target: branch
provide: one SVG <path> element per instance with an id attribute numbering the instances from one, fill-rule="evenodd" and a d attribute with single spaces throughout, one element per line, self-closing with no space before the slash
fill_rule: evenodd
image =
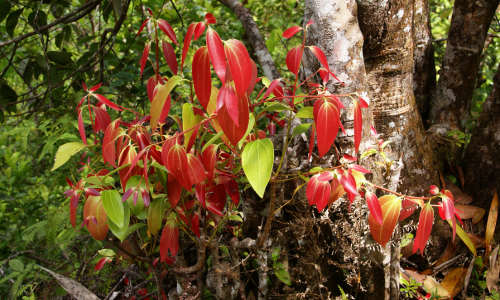
<path id="1" fill-rule="evenodd" d="M 244 7 L 242 3 L 237 0 L 218 0 L 227 7 L 233 12 L 234 12 L 242 24 L 250 40 L 266 76 L 271 80 L 279 78 L 280 74 L 275 65 L 274 61 L 269 52 L 262 36 L 255 22 L 247 8 Z"/>
<path id="2" fill-rule="evenodd" d="M 39 28 L 39 29 L 35 30 L 12 39 L 4 42 L 0 42 L 0 48 L 13 43 L 17 43 L 24 39 L 25 39 L 38 33 L 38 32 L 42 32 L 47 30 L 61 23 L 68 23 L 73 22 L 82 18 L 95 8 L 102 0 L 95 0 L 83 5 L 79 8 L 68 14 L 58 19 L 51 23 Z M 77 16 L 80 12 L 82 14 Z"/>

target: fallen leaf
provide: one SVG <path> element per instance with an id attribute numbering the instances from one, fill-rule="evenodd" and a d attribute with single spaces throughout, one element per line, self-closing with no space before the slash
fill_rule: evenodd
<path id="1" fill-rule="evenodd" d="M 40 266 L 37 266 L 41 269 L 47 272 L 53 276 L 66 291 L 78 300 L 99 300 L 99 298 L 82 285 L 79 283 L 69 278 L 63 276 L 59 274 Z"/>
<path id="2" fill-rule="evenodd" d="M 471 240 L 473 244 L 476 249 L 480 248 L 484 248 L 485 246 L 485 238 L 475 234 L 468 233 L 467 235 L 468 235 Z"/>
<path id="3" fill-rule="evenodd" d="M 498 195 L 496 191 L 493 199 L 490 208 L 487 224 L 485 236 L 486 242 L 486 254 L 485 256 L 487 257 L 488 252 L 490 249 L 490 245 L 495 229 L 497 220 L 498 212 Z"/>
<path id="4" fill-rule="evenodd" d="M 473 200 L 473 198 L 465 193 L 459 188 L 449 181 L 449 182 L 446 183 L 446 189 L 448 190 L 452 193 L 453 197 L 457 203 L 466 204 L 468 204 L 472 202 Z"/>
<path id="5" fill-rule="evenodd" d="M 427 292 L 434 293 L 438 296 L 449 298 L 450 296 L 449 292 L 442 286 L 432 277 L 431 276 L 427 276 L 423 284 Z"/>
<path id="6" fill-rule="evenodd" d="M 464 281 L 467 274 L 468 268 L 464 268 L 460 267 L 452 270 L 447 274 L 440 284 L 441 284 L 441 286 L 447 290 L 450 295 L 451 298 L 455 297 L 461 290 L 463 286 Z"/>
<path id="7" fill-rule="evenodd" d="M 481 210 L 483 216 L 485 214 L 485 210 L 479 207 L 468 205 L 459 204 L 455 204 L 455 210 L 456 209 L 458 214 L 461 218 L 462 220 L 467 219 L 473 218 L 474 217 L 476 213 L 481 214 Z"/>
<path id="8" fill-rule="evenodd" d="M 467 290 L 471 275 L 474 268 L 474 262 L 471 262 L 469 265 L 465 278 L 464 282 L 464 286 L 462 292 L 462 296 L 465 300 L 467 297 Z"/>
<path id="9" fill-rule="evenodd" d="M 499 279 L 500 265 L 500 261 L 496 258 L 498 258 L 498 253 L 500 245 L 499 244 L 492 252 L 489 258 L 490 265 L 486 276 L 486 282 L 488 289 L 492 294 L 495 289 L 498 293 L 498 286 L 497 284 Z"/>
<path id="10" fill-rule="evenodd" d="M 448 244 L 445 250 L 441 256 L 436 262 L 434 265 L 434 267 L 436 267 L 449 260 L 454 257 L 454 254 L 457 248 L 457 246 L 452 242 Z"/>

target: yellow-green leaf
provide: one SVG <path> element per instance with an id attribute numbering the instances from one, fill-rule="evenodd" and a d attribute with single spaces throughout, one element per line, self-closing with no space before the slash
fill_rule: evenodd
<path id="1" fill-rule="evenodd" d="M 60 146 L 56 154 L 55 161 L 53 168 L 50 170 L 52 171 L 56 170 L 58 168 L 68 161 L 70 157 L 77 153 L 82 149 L 86 147 L 86 145 L 82 143 L 76 142 L 70 142 Z"/>
<path id="2" fill-rule="evenodd" d="M 475 256 L 477 256 L 477 253 L 473 243 L 472 242 L 467 234 L 457 222 L 456 227 L 456 233 L 471 251 L 474 255 Z M 453 227 L 452 221 L 453 220 L 449 219 L 447 220 L 451 227 L 452 225 Z"/>
<path id="3" fill-rule="evenodd" d="M 254 141 L 246 145 L 242 154 L 242 164 L 244 172 L 252 187 L 261 198 L 263 198 L 264 192 L 268 183 L 269 182 L 272 170 L 274 158 L 274 150 L 272 142 L 267 138 Z"/>

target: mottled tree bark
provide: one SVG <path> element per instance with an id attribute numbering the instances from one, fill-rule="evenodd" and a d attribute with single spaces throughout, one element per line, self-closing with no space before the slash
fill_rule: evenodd
<path id="1" fill-rule="evenodd" d="M 475 80 L 488 29 L 500 0 L 479 1 L 455 0 L 453 14 L 447 41 L 447 45 L 439 78 L 430 113 L 430 118 L 433 125 L 433 132 L 441 135 L 446 133 L 446 131 L 456 129 L 463 131 L 470 112 L 470 104 L 475 86 Z"/>
<path id="2" fill-rule="evenodd" d="M 368 1 L 358 1 L 360 26 L 365 38 L 364 47 L 365 65 L 368 78 L 368 84 L 373 105 L 374 125 L 383 140 L 392 140 L 391 146 L 387 152 L 389 158 L 394 161 L 398 161 L 401 157 L 404 165 L 401 175 L 401 180 L 398 190 L 405 194 L 424 194 L 427 188 L 436 178 L 437 174 L 434 169 L 434 156 L 429 144 L 416 104 L 413 88 L 413 29 L 413 1 L 392 1 L 373 4 Z"/>
<path id="3" fill-rule="evenodd" d="M 473 133 L 472 138 L 466 150 L 465 161 L 464 165 L 465 169 L 465 191 L 475 199 L 474 205 L 480 206 L 488 211 L 495 191 L 500 192 L 500 112 L 500 71 L 494 76 L 494 83 L 493 88 L 483 107 L 483 111 L 478 120 L 478 124 Z"/>
<path id="4" fill-rule="evenodd" d="M 432 42 L 432 35 L 430 23 L 430 13 L 428 0 L 414 0 L 413 23 L 413 57 L 414 61 L 413 66 L 413 88 L 418 110 L 423 121 L 424 126 L 428 126 L 426 123 L 430 107 L 431 98 L 436 86 L 436 77 L 434 53 Z"/>

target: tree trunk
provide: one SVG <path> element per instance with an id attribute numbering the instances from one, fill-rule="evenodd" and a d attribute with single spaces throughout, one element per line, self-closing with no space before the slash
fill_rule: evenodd
<path id="1" fill-rule="evenodd" d="M 466 150 L 464 166 L 465 176 L 465 191 L 475 199 L 474 205 L 482 207 L 488 211 L 495 192 L 500 192 L 500 117 L 500 71 L 495 76 L 492 90 L 483 107 L 483 111 L 478 120 L 478 124 L 473 133 L 472 138 Z"/>
<path id="2" fill-rule="evenodd" d="M 413 74 L 413 88 L 418 110 L 423 121 L 424 126 L 428 126 L 427 119 L 430 108 L 431 97 L 435 90 L 436 86 L 436 75 L 434 53 L 434 49 L 432 43 L 433 40 L 430 23 L 430 13 L 428 0 L 415 0 L 414 4 L 413 21 L 413 57 L 414 61 Z"/>
<path id="3" fill-rule="evenodd" d="M 455 0 L 453 14 L 447 41 L 447 45 L 437 86 L 430 113 L 430 118 L 433 125 L 433 132 L 440 135 L 446 134 L 448 130 L 457 130 L 464 131 L 470 112 L 470 104 L 475 86 L 477 72 L 488 29 L 500 0 L 479 1 Z"/>

